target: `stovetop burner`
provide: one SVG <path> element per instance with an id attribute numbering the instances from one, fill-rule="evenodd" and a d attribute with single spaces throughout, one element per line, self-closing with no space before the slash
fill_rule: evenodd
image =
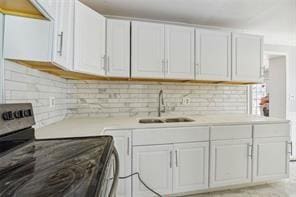
<path id="1" fill-rule="evenodd" d="M 30 197 L 37 196 L 43 197 L 82 196 L 94 196 L 99 181 L 98 178 L 105 164 L 101 161 L 111 154 L 111 149 L 105 147 L 112 145 L 112 137 L 103 136 L 98 138 L 86 138 L 74 139 L 35 141 L 7 154 L 0 157 L 0 197 Z"/>

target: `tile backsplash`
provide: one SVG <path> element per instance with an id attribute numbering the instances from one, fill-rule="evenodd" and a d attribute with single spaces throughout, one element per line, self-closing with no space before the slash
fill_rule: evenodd
<path id="1" fill-rule="evenodd" d="M 156 116 L 158 105 L 158 94 L 161 88 L 164 93 L 164 99 L 166 106 L 166 114 L 171 115 L 179 115 L 206 114 L 229 113 L 247 113 L 247 86 L 235 86 L 194 84 L 147 82 L 122 82 L 90 81 L 76 81 L 70 80 L 68 83 L 68 94 L 70 101 L 68 108 L 68 116 L 101 116 L 105 117 L 120 116 Z M 183 98 L 190 98 L 190 104 L 183 104 Z"/>
<path id="2" fill-rule="evenodd" d="M 166 105 L 166 114 L 171 115 L 215 114 L 220 113 L 247 113 L 247 86 L 219 85 L 197 84 L 188 83 L 146 82 L 118 81 L 89 81 L 67 80 L 20 65 L 9 61 L 5 61 L 5 99 L 7 103 L 18 102 L 32 102 L 36 117 L 37 127 L 41 127 L 63 119 L 66 117 L 89 116 L 107 117 L 120 116 L 153 116 L 157 115 L 158 99 L 158 94 L 161 88 L 164 92 L 164 98 Z M 49 98 L 55 98 L 55 107 L 49 107 Z M 182 104 L 183 98 L 190 98 L 190 104 Z"/>

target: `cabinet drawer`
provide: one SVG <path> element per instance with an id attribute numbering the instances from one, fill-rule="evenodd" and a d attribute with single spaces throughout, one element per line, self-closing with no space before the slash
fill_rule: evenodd
<path id="1" fill-rule="evenodd" d="M 243 139 L 252 138 L 252 125 L 235 125 L 233 126 L 215 126 L 211 127 L 211 135 L 210 139 L 213 140 L 224 140 L 237 139 Z"/>
<path id="2" fill-rule="evenodd" d="M 290 135 L 290 125 L 288 124 L 267 124 L 263 125 L 254 125 L 254 138 L 269 137 L 289 137 Z"/>
<path id="3" fill-rule="evenodd" d="M 158 144 L 179 143 L 184 142 L 205 141 L 209 141 L 209 127 L 182 127 L 178 128 L 168 128 L 146 129 L 140 129 L 134 130 L 133 135 L 133 145 L 145 145 Z"/>

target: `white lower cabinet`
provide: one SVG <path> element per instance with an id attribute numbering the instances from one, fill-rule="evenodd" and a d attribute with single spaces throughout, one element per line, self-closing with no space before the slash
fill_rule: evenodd
<path id="1" fill-rule="evenodd" d="M 194 143 L 190 143 L 174 144 L 175 161 L 174 170 L 173 177 L 174 175 L 173 182 L 173 192 L 178 193 L 198 190 L 203 189 L 208 189 L 208 174 L 209 152 L 209 142 L 198 142 Z"/>
<path id="2" fill-rule="evenodd" d="M 172 193 L 172 178 L 173 174 L 172 173 L 173 163 L 172 159 L 173 155 L 173 149 L 172 145 L 153 145 L 149 146 L 138 146 L 133 148 L 133 173 L 138 172 L 145 183 L 154 190 L 161 194 L 168 194 Z M 136 197 L 145 197 L 143 196 L 151 197 L 153 194 L 143 186 L 143 185 L 139 180 L 137 176 L 133 176 L 133 196 Z"/>
<path id="3" fill-rule="evenodd" d="M 115 146 L 118 152 L 119 156 L 120 167 L 119 172 L 119 176 L 127 176 L 131 174 L 131 131 L 125 130 L 120 131 L 116 130 L 111 130 L 113 131 L 107 131 L 106 134 L 108 135 L 112 135 L 114 139 L 115 143 Z M 128 178 L 123 180 L 119 180 L 117 191 L 117 197 L 131 197 L 131 178 Z"/>
<path id="4" fill-rule="evenodd" d="M 263 181 L 279 179 L 284 178 L 288 178 L 289 174 L 289 155 L 291 152 L 291 144 L 289 143 L 290 137 L 276 137 L 274 138 L 259 138 L 254 140 L 254 148 L 253 171 L 253 181 Z"/>
<path id="5" fill-rule="evenodd" d="M 145 183 L 153 189 L 163 195 L 168 194 L 192 191 L 208 188 L 208 150 L 209 142 L 196 142 L 194 143 L 186 143 L 162 145 L 140 146 L 135 146 L 133 149 L 133 173 L 138 172 Z M 139 181 L 137 177 L 133 177 L 133 196 L 150 196 L 153 194 L 145 188 Z"/>
<path id="6" fill-rule="evenodd" d="M 210 187 L 212 188 L 217 187 L 221 187 L 230 185 L 247 183 L 251 183 L 251 173 L 252 167 L 251 169 L 252 161 L 252 139 L 240 139 L 238 140 L 232 140 L 212 141 L 210 146 L 211 152 L 211 158 L 210 160 L 211 164 L 210 171 Z"/>

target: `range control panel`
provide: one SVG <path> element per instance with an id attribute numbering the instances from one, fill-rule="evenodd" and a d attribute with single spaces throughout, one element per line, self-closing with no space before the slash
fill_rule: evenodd
<path id="1" fill-rule="evenodd" d="M 35 123 L 33 111 L 32 106 L 30 103 L 22 103 L 20 104 L 0 104 L 0 135 L 19 130 L 33 126 Z"/>

